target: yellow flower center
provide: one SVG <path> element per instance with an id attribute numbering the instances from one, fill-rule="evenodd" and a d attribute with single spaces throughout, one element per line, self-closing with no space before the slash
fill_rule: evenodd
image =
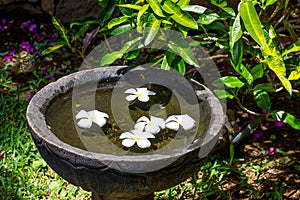
<path id="1" fill-rule="evenodd" d="M 93 121 L 95 120 L 95 117 L 91 116 L 90 117 L 89 115 L 88 120 Z"/>
<path id="2" fill-rule="evenodd" d="M 152 121 L 148 121 L 147 124 L 148 125 L 152 125 L 154 123 Z"/>
<path id="3" fill-rule="evenodd" d="M 137 93 L 136 95 L 138 98 L 142 96 L 142 94 L 141 93 Z"/>
<path id="4" fill-rule="evenodd" d="M 141 138 L 139 137 L 137 137 L 133 139 L 137 142 L 141 140 Z"/>

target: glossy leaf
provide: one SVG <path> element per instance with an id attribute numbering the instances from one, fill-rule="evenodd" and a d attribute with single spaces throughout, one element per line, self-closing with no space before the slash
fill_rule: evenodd
<path id="1" fill-rule="evenodd" d="M 86 18 L 85 20 L 74 20 L 71 22 L 70 23 L 70 28 L 73 28 L 75 26 L 82 26 L 88 24 L 99 24 L 99 20 L 98 19 L 93 17 L 88 17 L 90 18 Z"/>
<path id="2" fill-rule="evenodd" d="M 288 80 L 299 80 L 300 78 L 300 66 L 299 66 L 294 70 L 292 71 L 288 78 Z"/>
<path id="3" fill-rule="evenodd" d="M 131 24 L 124 24 L 126 25 L 122 25 L 117 27 L 110 32 L 112 36 L 113 35 L 118 35 L 130 30 L 134 28 Z"/>
<path id="4" fill-rule="evenodd" d="M 61 37 L 63 38 L 66 43 L 68 47 L 71 47 L 70 42 L 68 37 L 68 33 L 67 29 L 66 29 L 58 18 L 52 15 L 52 22 L 55 27 L 58 31 Z"/>
<path id="5" fill-rule="evenodd" d="M 90 24 L 84 24 L 86 25 L 82 26 L 76 34 L 72 36 L 72 41 L 70 42 L 74 42 L 75 41 L 80 37 L 86 33 L 90 26 Z"/>
<path id="6" fill-rule="evenodd" d="M 293 52 L 297 52 L 300 51 L 300 40 L 298 40 L 298 41 L 288 47 L 287 48 L 282 54 L 282 56 L 284 56 L 288 54 Z"/>
<path id="7" fill-rule="evenodd" d="M 211 0 L 211 3 L 216 6 L 220 8 L 230 15 L 233 16 L 235 16 L 235 13 L 233 9 L 229 7 L 225 7 L 227 6 L 227 2 L 225 1 L 223 1 Z"/>
<path id="8" fill-rule="evenodd" d="M 171 18 L 176 22 L 186 27 L 193 29 L 198 29 L 198 25 L 194 18 L 186 12 L 184 11 L 177 5 L 171 1 L 169 0 L 165 0 L 163 3 L 162 8 L 164 11 L 170 14 L 171 14 Z"/>
<path id="9" fill-rule="evenodd" d="M 238 77 L 232 76 L 226 76 L 219 79 L 223 82 L 223 84 L 226 86 L 230 88 L 240 88 L 244 86 L 244 84 Z"/>
<path id="10" fill-rule="evenodd" d="M 166 70 L 170 70 L 171 67 L 170 66 L 167 59 L 167 58 L 166 54 L 163 59 L 162 66 L 161 64 L 161 69 Z"/>
<path id="11" fill-rule="evenodd" d="M 104 22 L 107 20 L 111 17 L 115 10 L 116 5 L 115 4 L 116 0 L 109 0 L 108 3 L 107 7 L 100 12 L 100 15 L 103 23 Z"/>
<path id="12" fill-rule="evenodd" d="M 202 6 L 196 5 L 184 5 L 180 7 L 182 8 L 181 9 L 188 12 L 193 12 L 198 14 L 202 14 L 208 9 Z"/>
<path id="13" fill-rule="evenodd" d="M 234 44 L 241 38 L 243 33 L 242 34 L 242 30 L 240 22 L 240 15 L 238 14 L 235 18 L 235 19 L 232 26 L 230 28 L 230 48 L 233 49 Z"/>
<path id="14" fill-rule="evenodd" d="M 142 15 L 146 12 L 149 7 L 149 4 L 144 4 L 146 5 L 143 5 L 141 9 L 139 11 L 137 17 L 137 31 L 138 33 L 142 33 L 142 28 L 143 24 L 141 20 Z"/>
<path id="15" fill-rule="evenodd" d="M 43 50 L 41 54 L 44 55 L 51 53 L 55 51 L 64 46 L 63 44 L 58 44 L 60 45 L 51 46 L 53 47 L 48 47 L 47 49 Z"/>
<path id="16" fill-rule="evenodd" d="M 126 60 L 130 60 L 134 59 L 138 57 L 140 53 L 140 50 L 138 49 L 136 50 L 134 50 L 129 52 L 124 55 L 124 57 Z"/>
<path id="17" fill-rule="evenodd" d="M 288 124 L 293 128 L 297 130 L 300 130 L 300 123 L 297 119 L 296 117 L 295 117 L 291 114 L 287 112 L 280 110 L 278 111 L 274 111 L 272 114 L 272 115 L 276 120 L 281 121 Z"/>
<path id="18" fill-rule="evenodd" d="M 98 0 L 98 4 L 102 7 L 104 8 L 105 7 L 108 5 L 108 0 Z"/>
<path id="19" fill-rule="evenodd" d="M 151 14 L 148 19 L 147 23 L 145 23 L 143 34 L 144 40 L 144 45 L 146 46 L 150 44 L 153 40 L 157 34 L 159 30 L 161 22 L 161 20 L 159 20 L 154 16 L 156 15 Z"/>
<path id="20" fill-rule="evenodd" d="M 108 29 L 110 29 L 123 23 L 127 21 L 129 21 L 127 20 L 131 17 L 126 16 L 122 16 L 118 18 L 115 18 L 110 21 L 109 22 L 107 26 L 108 26 Z"/>
<path id="21" fill-rule="evenodd" d="M 130 4 L 119 4 L 116 6 L 124 8 L 128 8 L 136 10 L 140 10 L 142 7 L 138 5 Z"/>
<path id="22" fill-rule="evenodd" d="M 196 67 L 200 67 L 199 66 L 198 62 L 189 46 L 183 38 L 179 36 L 174 36 L 168 43 L 168 47 L 175 53 L 182 57 L 185 61 L 187 63 Z"/>
<path id="23" fill-rule="evenodd" d="M 260 20 L 258 15 L 256 11 L 254 6 L 254 2 L 250 1 L 244 1 L 240 3 L 239 9 L 239 13 L 240 15 L 243 20 L 245 27 L 253 39 L 261 46 L 266 43 L 266 41 Z"/>
<path id="24" fill-rule="evenodd" d="M 212 14 L 200 14 L 198 20 L 196 21 L 200 24 L 204 25 L 208 25 L 215 21 L 220 20 L 220 16 L 219 15 L 215 13 L 210 13 Z"/>
<path id="25" fill-rule="evenodd" d="M 178 71 L 181 75 L 185 75 L 186 69 L 185 63 L 183 59 L 178 57 L 176 57 L 174 61 L 173 65 L 176 71 Z"/>
<path id="26" fill-rule="evenodd" d="M 187 5 L 189 5 L 190 1 L 191 0 L 178 0 L 180 1 L 176 4 L 181 7 Z"/>
<path id="27" fill-rule="evenodd" d="M 254 97 L 256 102 L 258 106 L 259 107 L 268 111 L 270 110 L 271 106 L 270 98 L 267 92 L 265 91 L 260 91 L 255 90 L 254 93 Z"/>
<path id="28" fill-rule="evenodd" d="M 160 3 L 159 4 L 158 0 L 146 0 L 149 4 L 154 13 L 160 17 L 164 17 L 163 18 L 166 16 L 162 13 L 164 12 L 162 11 Z"/>
<path id="29" fill-rule="evenodd" d="M 266 7 L 270 6 L 271 5 L 272 5 L 278 1 L 276 0 L 266 0 Z"/>
<path id="30" fill-rule="evenodd" d="M 263 91 L 272 92 L 276 92 L 276 89 L 272 88 L 271 87 L 270 83 L 259 83 L 261 84 L 257 84 L 254 88 L 254 91 Z"/>
<path id="31" fill-rule="evenodd" d="M 251 69 L 251 75 L 252 73 L 253 80 L 259 79 L 259 78 L 263 77 L 264 73 L 263 66 L 262 64 L 259 64 L 255 66 Z"/>
<path id="32" fill-rule="evenodd" d="M 230 94 L 228 91 L 224 90 L 214 90 L 214 92 L 219 99 L 223 99 L 227 98 L 232 99 L 234 98 L 234 95 Z"/>

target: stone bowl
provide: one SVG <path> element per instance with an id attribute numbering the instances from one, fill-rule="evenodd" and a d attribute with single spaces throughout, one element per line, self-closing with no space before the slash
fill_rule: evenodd
<path id="1" fill-rule="evenodd" d="M 73 88 L 75 83 L 81 85 L 93 81 L 98 81 L 122 77 L 123 66 L 111 66 L 81 71 L 61 78 L 55 82 L 51 83 L 43 88 L 33 97 L 28 106 L 26 116 L 33 139 L 40 153 L 49 166 L 62 177 L 74 185 L 79 186 L 88 191 L 92 191 L 93 199 L 153 199 L 154 192 L 166 189 L 180 183 L 196 173 L 201 165 L 206 160 L 217 141 L 224 122 L 224 115 L 222 107 L 219 101 L 208 88 L 197 82 L 191 80 L 197 98 L 204 103 L 201 115 L 206 122 L 207 126 L 199 138 L 195 138 L 191 143 L 181 148 L 165 153 L 157 153 L 138 155 L 127 155 L 121 156 L 91 152 L 69 145 L 58 138 L 47 126 L 45 115 L 48 107 L 53 99 L 59 95 L 65 93 Z"/>

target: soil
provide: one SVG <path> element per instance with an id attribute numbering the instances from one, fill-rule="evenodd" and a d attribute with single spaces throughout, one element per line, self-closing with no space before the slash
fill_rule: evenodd
<path id="1" fill-rule="evenodd" d="M 232 199 L 272 199 L 275 197 L 270 195 L 276 191 L 280 191 L 286 199 L 300 199 L 300 133 L 285 124 L 279 127 L 273 122 L 264 121 L 258 129 L 262 132 L 261 137 L 253 139 L 253 135 L 249 137 L 235 146 L 235 158 L 240 158 L 232 164 L 239 167 L 240 172 L 247 174 L 248 180 L 241 180 L 238 173 L 232 173 L 231 176 L 226 178 L 223 189 L 229 191 L 230 195 Z M 56 80 L 62 76 L 76 71 L 81 63 L 81 58 L 65 49 L 55 54 L 55 57 L 46 56 L 40 57 L 37 54 L 32 61 L 26 59 L 27 54 L 19 48 L 19 43 L 26 41 L 31 41 L 35 34 L 28 33 L 28 31 L 20 28 L 22 22 L 25 22 L 32 19 L 27 19 L 9 18 L 10 22 L 5 30 L 0 32 L 0 52 L 4 52 L 16 49 L 15 64 L 6 69 L 8 77 L 11 81 L 7 86 L 0 85 L 0 91 L 9 94 L 12 88 L 17 88 L 21 95 L 25 95 L 29 92 L 36 93 L 30 89 L 31 81 L 37 79 L 36 71 L 39 75 L 40 83 L 39 88 L 40 88 L 52 81 Z M 227 100 L 228 117 L 231 124 L 234 129 L 234 133 L 229 131 L 225 126 L 222 136 L 219 141 L 220 146 L 215 153 L 227 156 L 229 155 L 229 137 L 233 137 L 238 134 L 237 125 L 244 129 L 249 123 L 250 116 L 238 106 L 235 100 Z M 300 120 L 300 108 L 297 104 L 299 100 L 299 93 L 290 97 L 284 92 L 272 96 L 272 108 L 288 111 Z M 35 18 L 34 23 L 38 24 L 38 31 L 43 34 L 44 38 L 50 38 L 55 31 L 50 21 L 44 19 L 40 22 Z M 260 112 L 252 99 L 245 96 L 246 106 L 248 109 Z M 258 191 L 259 195 L 256 197 L 248 197 L 247 189 Z M 214 59 L 219 67 L 229 62 L 222 57 L 221 59 Z M 5 64 L 3 57 L 0 61 L 0 68 L 4 68 Z M 256 172 L 255 171 L 255 166 L 264 166 Z M 246 182 L 249 188 L 243 187 L 242 181 Z M 46 65 L 51 70 L 45 72 Z M 50 45 L 47 41 L 44 45 Z M 268 152 L 274 148 L 274 152 Z M 68 66 L 63 69 L 62 66 Z M 228 71 L 226 73 L 232 73 Z"/>

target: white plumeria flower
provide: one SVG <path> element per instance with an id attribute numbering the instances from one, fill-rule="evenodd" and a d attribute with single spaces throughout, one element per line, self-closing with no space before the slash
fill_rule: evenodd
<path id="1" fill-rule="evenodd" d="M 184 130 L 191 130 L 195 125 L 195 120 L 191 118 L 191 117 L 186 114 L 184 115 L 173 115 L 168 117 L 165 124 L 167 128 L 174 130 L 178 130 L 181 125 Z"/>
<path id="2" fill-rule="evenodd" d="M 123 139 L 122 144 L 123 146 L 127 147 L 131 147 L 136 143 L 141 148 L 147 148 L 151 146 L 151 142 L 147 139 L 150 138 L 155 138 L 155 136 L 150 133 L 146 132 L 144 132 L 141 130 L 132 130 L 129 132 L 125 132 L 120 135 L 120 139 Z"/>
<path id="3" fill-rule="evenodd" d="M 148 117 L 144 116 L 143 116 L 138 119 L 136 125 L 135 123 L 134 129 L 140 130 L 144 130 L 152 134 L 156 134 L 161 131 L 160 130 L 165 128 L 165 120 L 161 118 L 152 116 L 150 116 L 150 121 Z"/>
<path id="4" fill-rule="evenodd" d="M 126 100 L 128 101 L 132 101 L 136 99 L 137 97 L 139 101 L 144 102 L 148 102 L 150 98 L 149 99 L 149 95 L 155 95 L 156 93 L 147 89 L 148 88 L 129 88 L 131 89 L 127 89 L 124 93 L 131 94 L 127 96 L 126 95 Z"/>
<path id="5" fill-rule="evenodd" d="M 88 112 L 84 110 L 80 110 L 82 111 L 78 112 L 76 116 L 74 117 L 78 120 L 77 125 L 81 128 L 89 128 L 91 127 L 93 122 L 97 124 L 97 125 L 101 127 L 105 125 L 107 121 L 107 118 L 109 118 L 108 114 L 101 112 L 97 110 L 93 110 Z"/>

